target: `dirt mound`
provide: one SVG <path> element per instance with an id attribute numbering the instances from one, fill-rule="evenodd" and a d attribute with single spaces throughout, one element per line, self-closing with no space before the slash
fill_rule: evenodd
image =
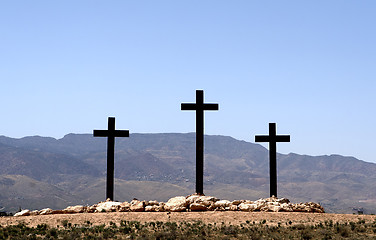
<path id="1" fill-rule="evenodd" d="M 129 221 L 150 222 L 190 222 L 201 221 L 208 224 L 228 224 L 237 225 L 248 222 L 262 223 L 270 225 L 311 224 L 318 224 L 332 221 L 333 223 L 357 222 L 361 220 L 367 222 L 372 222 L 376 221 L 376 215 L 370 215 L 335 214 L 321 213 L 307 213 L 285 212 L 252 212 L 230 211 L 210 211 L 206 212 L 122 212 L 100 213 L 57 214 L 51 215 L 26 216 L 16 217 L 0 217 L 0 226 L 16 225 L 19 223 L 24 223 L 31 227 L 35 227 L 39 224 L 46 224 L 53 227 L 61 227 L 68 222 L 74 225 L 81 226 L 89 224 L 92 225 L 110 225 L 111 222 L 118 224 L 123 220 Z"/>

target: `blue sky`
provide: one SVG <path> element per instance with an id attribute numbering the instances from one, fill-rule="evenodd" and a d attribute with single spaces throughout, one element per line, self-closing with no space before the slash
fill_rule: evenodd
<path id="1" fill-rule="evenodd" d="M 277 122 L 277 134 L 291 134 L 291 143 L 280 143 L 277 148 L 279 152 L 315 155 L 334 154 L 353 156 L 366 161 L 376 162 L 374 147 L 375 128 L 376 52 L 376 1 L 219 1 L 97 1 L 93 0 L 71 1 L 20 1 L 0 1 L 0 60 L 1 102 L 0 135 L 15 137 L 38 135 L 60 138 L 69 133 L 91 133 L 93 129 L 106 129 L 108 116 L 115 116 L 117 129 L 129 129 L 131 133 L 195 132 L 195 112 L 180 110 L 180 102 L 194 102 L 196 88 L 205 90 L 205 101 L 219 103 L 220 111 L 205 113 L 205 133 L 231 136 L 237 139 L 254 142 L 254 135 L 268 134 L 268 122 Z"/>

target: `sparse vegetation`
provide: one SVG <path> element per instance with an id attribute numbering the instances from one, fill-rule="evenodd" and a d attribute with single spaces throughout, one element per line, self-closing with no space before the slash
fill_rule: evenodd
<path id="1" fill-rule="evenodd" d="M 251 221 L 247 221 L 239 225 L 223 224 L 206 224 L 200 221 L 192 222 L 151 222 L 141 223 L 137 221 L 131 221 L 123 220 L 118 224 L 111 222 L 107 225 L 99 225 L 93 226 L 90 222 L 86 221 L 82 225 L 72 224 L 67 221 L 62 222 L 62 226 L 56 228 L 50 227 L 46 224 L 40 224 L 35 227 L 28 227 L 24 222 L 17 225 L 4 227 L 0 226 L 0 239 L 107 239 L 375 239 L 376 235 L 376 221 L 372 222 L 366 222 L 360 219 L 358 222 L 342 223 L 328 221 L 314 225 L 294 223 L 290 221 L 285 223 L 278 223 L 278 226 L 261 222 L 255 223 Z"/>

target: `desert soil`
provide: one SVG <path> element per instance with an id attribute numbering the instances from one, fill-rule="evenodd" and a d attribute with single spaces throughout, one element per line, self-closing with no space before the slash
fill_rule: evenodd
<path id="1" fill-rule="evenodd" d="M 86 225 L 88 220 L 93 225 L 99 225 L 103 224 L 108 225 L 113 222 L 119 225 L 121 220 L 145 222 L 154 222 L 158 221 L 167 222 L 188 222 L 201 221 L 208 224 L 223 224 L 221 223 L 238 225 L 247 221 L 258 223 L 266 219 L 266 224 L 271 225 L 277 225 L 279 222 L 282 226 L 287 224 L 291 221 L 294 224 L 317 224 L 332 220 L 334 223 L 357 222 L 364 219 L 367 223 L 376 221 L 376 215 L 331 214 L 327 213 L 322 214 L 316 213 L 297 213 L 275 212 L 218 212 L 174 212 L 170 213 L 162 212 L 124 212 L 102 213 L 61 214 L 34 216 L 12 217 L 0 217 L 0 226 L 18 225 L 18 223 L 24 223 L 33 228 L 39 224 L 46 224 L 52 227 L 63 226 L 62 222 L 66 220 L 73 225 L 76 224 L 79 226 Z"/>

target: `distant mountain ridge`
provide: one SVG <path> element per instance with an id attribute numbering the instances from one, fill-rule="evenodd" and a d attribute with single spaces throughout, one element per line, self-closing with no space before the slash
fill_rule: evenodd
<path id="1" fill-rule="evenodd" d="M 28 176 L 37 180 L 45 181 L 54 178 L 54 173 L 65 174 L 74 174 L 97 175 L 99 173 L 97 169 L 67 154 L 53 153 L 37 149 L 34 150 L 11 146 L 0 143 L 0 174 L 12 174 Z"/>
<path id="2" fill-rule="evenodd" d="M 104 197 L 105 185 L 99 187 L 99 183 L 104 184 L 103 180 L 106 173 L 106 138 L 95 138 L 90 134 L 69 134 L 60 139 L 36 136 L 17 139 L 0 136 L 0 176 L 17 180 L 13 181 L 37 181 L 51 185 L 50 189 L 59 189 L 58 195 L 64 192 L 66 200 L 59 204 L 90 202 Z M 350 212 L 352 207 L 364 207 L 371 212 L 376 210 L 376 177 L 376 164 L 362 161 L 352 157 L 344 157 L 339 155 L 321 156 L 310 156 L 291 153 L 277 155 L 278 174 L 278 196 L 289 198 L 293 201 L 312 201 L 321 202 L 329 211 Z M 127 181 L 132 181 L 133 188 L 146 181 L 158 182 L 158 187 L 162 188 L 168 184 L 173 184 L 173 189 L 181 189 L 175 195 L 193 193 L 195 177 L 195 133 L 184 133 L 139 134 L 135 133 L 128 138 L 120 138 L 116 139 L 115 170 L 116 183 L 120 184 L 119 189 L 125 189 Z M 229 199 L 234 196 L 250 199 L 269 196 L 269 169 L 268 150 L 258 144 L 240 141 L 228 136 L 215 136 L 205 135 L 205 161 L 204 192 L 210 192 Z M 11 206 L 12 197 L 7 196 L 13 185 L 0 185 L 0 199 L 0 206 Z M 159 189 L 166 198 L 172 193 L 166 190 Z M 115 196 L 129 196 L 120 193 L 115 186 Z M 146 195 L 141 190 L 136 194 Z M 162 194 L 158 200 L 164 200 Z M 25 178 L 10 176 L 25 176 Z M 48 197 L 51 192 L 44 194 Z"/>

